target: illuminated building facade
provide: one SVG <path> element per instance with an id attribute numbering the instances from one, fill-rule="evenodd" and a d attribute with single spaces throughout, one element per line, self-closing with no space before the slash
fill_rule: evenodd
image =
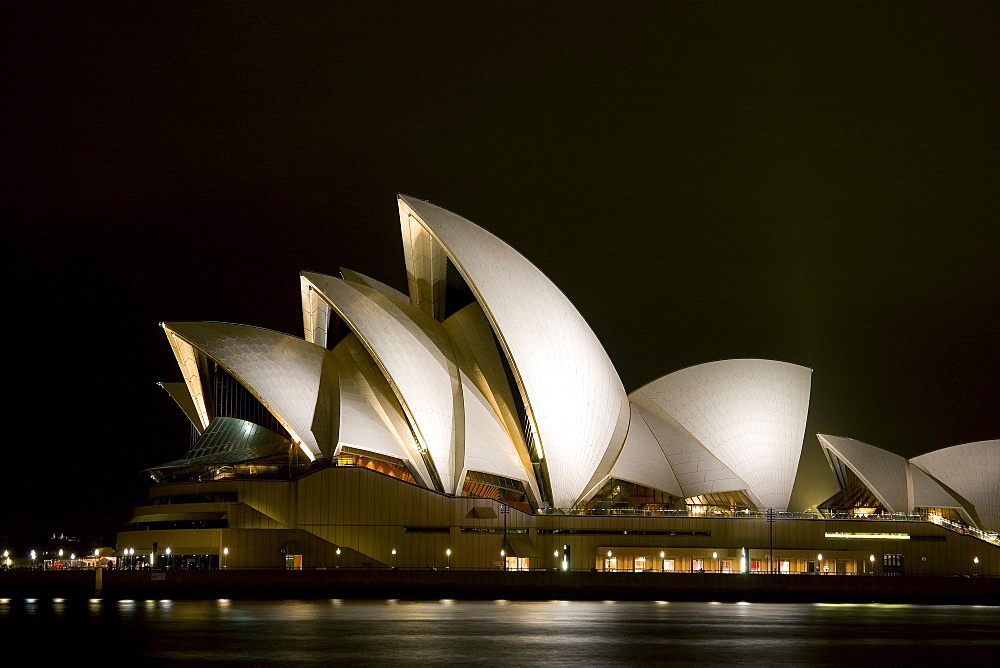
<path id="1" fill-rule="evenodd" d="M 787 512 L 805 434 L 812 370 L 784 362 L 750 359 L 709 362 L 668 374 L 628 394 L 604 348 L 579 312 L 545 275 L 504 242 L 462 217 L 418 199 L 398 197 L 409 295 L 355 272 L 301 274 L 304 338 L 248 326 L 210 322 L 162 323 L 183 381 L 161 384 L 192 422 L 192 444 L 184 457 L 149 469 L 151 504 L 136 509 L 131 529 L 118 535 L 118 548 L 178 567 L 425 567 L 857 573 L 897 568 L 896 560 L 917 572 L 961 572 L 967 556 L 980 549 L 983 572 L 998 572 L 997 527 L 996 442 L 958 446 L 909 461 L 848 439 L 819 438 L 844 489 L 813 514 Z M 768 508 L 779 513 L 772 528 L 765 519 Z"/>

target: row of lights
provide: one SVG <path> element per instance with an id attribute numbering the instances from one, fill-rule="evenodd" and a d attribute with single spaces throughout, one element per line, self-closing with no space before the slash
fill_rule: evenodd
<path id="1" fill-rule="evenodd" d="M 824 557 L 821 553 L 817 555 L 817 561 L 822 562 Z M 612 558 L 614 553 L 610 550 L 607 550 L 607 558 Z M 874 565 L 875 557 L 873 554 L 869 556 L 869 561 Z M 973 558 L 973 563 L 978 566 L 979 563 L 979 558 L 977 556 Z M 718 555 L 717 552 L 712 552 L 712 559 L 718 559 Z M 665 552 L 661 551 L 659 555 L 661 559 L 665 558 Z M 558 557 L 559 553 L 555 550 L 554 556 Z"/>
<path id="2" fill-rule="evenodd" d="M 4 550 L 2 557 L 10 565 L 10 550 Z M 29 555 L 32 560 L 36 559 L 38 555 L 36 550 L 33 549 L 29 551 Z M 58 549 L 58 555 L 61 559 L 64 555 L 64 549 Z M 73 560 L 77 559 L 75 553 L 71 553 L 69 558 Z M 99 549 L 95 549 L 94 556 L 99 556 Z"/>
<path id="3" fill-rule="evenodd" d="M 135 552 L 135 548 L 127 548 L 123 550 L 123 554 L 129 556 L 134 556 Z M 448 568 L 450 568 L 450 561 L 452 552 L 451 548 L 446 548 L 445 553 L 448 560 Z M 4 550 L 3 557 L 8 565 L 10 564 L 10 557 L 9 550 Z M 394 547 L 391 551 L 395 567 L 397 559 L 397 551 Z M 30 550 L 30 558 L 34 561 L 37 557 L 36 550 Z M 169 557 L 171 554 L 171 549 L 168 545 L 164 551 L 165 555 Z M 222 551 L 223 556 L 227 557 L 229 553 L 228 547 L 224 547 Z M 61 548 L 57 553 L 60 558 L 64 557 L 64 552 Z M 979 565 L 979 558 L 977 556 L 972 559 L 975 565 Z M 606 557 L 613 558 L 613 552 L 608 549 Z M 336 550 L 336 554 L 339 558 L 342 552 L 340 546 Z M 818 553 L 817 558 L 819 562 L 823 562 L 823 555 Z M 873 554 L 869 556 L 869 560 L 874 565 L 875 557 Z M 718 552 L 712 552 L 712 559 L 718 559 Z M 506 558 L 506 552 L 502 549 L 500 553 L 501 558 Z M 666 553 L 662 550 L 659 554 L 661 559 L 665 558 Z M 558 550 L 554 550 L 553 556 L 558 558 L 560 554 Z M 99 556 L 100 550 L 95 548 L 94 557 Z M 69 556 L 72 561 L 76 559 L 75 552 Z M 563 568 L 564 570 L 568 567 L 564 560 Z"/>

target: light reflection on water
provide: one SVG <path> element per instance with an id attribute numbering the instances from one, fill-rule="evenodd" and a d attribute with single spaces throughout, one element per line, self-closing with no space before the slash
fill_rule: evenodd
<path id="1" fill-rule="evenodd" d="M 42 651 L 39 656 L 74 655 L 95 647 L 104 658 L 142 657 L 163 662 L 256 663 L 264 662 L 396 664 L 429 663 L 618 665 L 628 663 L 680 661 L 703 663 L 809 663 L 818 664 L 988 661 L 1000 647 L 1000 607 L 855 604 L 776 604 L 667 602 L 471 601 L 359 601 L 332 599 L 321 601 L 164 600 L 126 601 L 27 599 L 0 599 L 0 628 L 8 650 L 21 644 Z"/>

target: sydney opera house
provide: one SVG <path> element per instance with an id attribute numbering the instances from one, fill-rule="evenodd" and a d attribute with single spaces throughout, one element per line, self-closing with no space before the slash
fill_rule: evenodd
<path id="1" fill-rule="evenodd" d="M 546 276 L 505 242 L 456 214 L 419 199 L 398 197 L 408 294 L 353 271 L 300 275 L 304 337 L 242 325 L 211 322 L 168 322 L 161 325 L 179 366 L 179 381 L 160 383 L 191 423 L 192 439 L 186 455 L 144 471 L 151 483 L 149 504 L 136 509 L 128 530 L 118 534 L 118 554 L 127 564 L 166 565 L 175 568 L 385 568 L 550 569 L 686 572 L 1000 574 L 1000 440 L 947 447 L 909 460 L 855 439 L 805 434 L 812 370 L 790 363 L 758 359 L 717 360 L 670 373 L 629 393 L 586 320 Z M 841 489 L 809 510 L 788 508 L 805 438 L 817 438 Z"/>

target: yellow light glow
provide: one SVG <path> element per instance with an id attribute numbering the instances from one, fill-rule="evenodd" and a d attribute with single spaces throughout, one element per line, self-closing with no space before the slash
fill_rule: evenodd
<path id="1" fill-rule="evenodd" d="M 164 326 L 164 329 L 168 335 L 168 340 L 174 353 L 195 407 L 202 429 L 207 428 L 210 421 L 202 389 L 202 385 L 197 360 L 197 355 L 193 346 L 178 336 L 175 332 Z"/>
<path id="2" fill-rule="evenodd" d="M 316 457 L 308 448 L 305 444 L 298 440 L 297 444 L 301 451 L 306 455 L 310 462 L 315 461 Z"/>
<path id="3" fill-rule="evenodd" d="M 824 537 L 829 538 L 865 539 L 885 539 L 906 540 L 910 540 L 910 535 L 906 533 L 862 533 L 840 532 L 826 532 Z"/>

